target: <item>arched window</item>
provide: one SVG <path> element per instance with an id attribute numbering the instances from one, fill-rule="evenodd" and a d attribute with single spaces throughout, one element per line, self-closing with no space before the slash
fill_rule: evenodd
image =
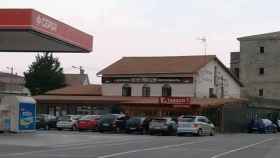
<path id="1" fill-rule="evenodd" d="M 170 85 L 166 84 L 162 87 L 162 96 L 172 96 L 172 89 Z"/>
<path id="2" fill-rule="evenodd" d="M 146 83 L 142 88 L 142 96 L 146 97 L 150 96 L 150 88 Z"/>
<path id="3" fill-rule="evenodd" d="M 124 84 L 126 85 L 123 85 L 122 90 L 122 96 L 131 96 L 131 88 L 128 84 Z"/>

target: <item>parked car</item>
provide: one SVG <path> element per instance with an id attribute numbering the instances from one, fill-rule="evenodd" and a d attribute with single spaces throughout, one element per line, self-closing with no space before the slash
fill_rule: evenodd
<path id="1" fill-rule="evenodd" d="M 277 127 L 277 131 L 280 132 L 280 120 L 276 120 L 274 123 Z"/>
<path id="2" fill-rule="evenodd" d="M 253 121 L 252 119 L 248 125 L 248 132 L 250 133 L 254 132 L 265 133 L 276 133 L 277 131 L 277 127 L 271 120 L 267 119 L 253 119 Z"/>
<path id="3" fill-rule="evenodd" d="M 46 130 L 48 130 L 52 128 L 56 128 L 57 118 L 57 117 L 52 115 L 46 114 L 38 114 L 36 117 L 36 128 L 38 129 L 42 129 L 42 128 Z"/>
<path id="4" fill-rule="evenodd" d="M 204 135 L 208 135 L 212 136 L 215 135 L 215 127 L 214 125 L 207 117 L 203 116 L 183 116 L 178 119 L 177 135 L 190 134 L 200 136 Z"/>
<path id="5" fill-rule="evenodd" d="M 170 117 L 163 117 L 161 118 L 156 118 L 152 119 L 149 125 L 149 133 L 152 135 L 157 133 L 162 134 L 166 134 L 170 135 L 177 132 L 176 131 L 177 126 L 175 121 Z"/>
<path id="6" fill-rule="evenodd" d="M 96 131 L 97 129 L 98 120 L 100 119 L 100 115 L 86 115 L 82 117 L 77 121 L 77 127 L 79 131 L 86 130 L 91 130 Z"/>
<path id="7" fill-rule="evenodd" d="M 78 115 L 67 115 L 59 117 L 57 124 L 57 129 L 60 130 L 66 129 L 77 130 L 77 125 L 76 123 L 80 118 L 82 116 Z"/>
<path id="8" fill-rule="evenodd" d="M 142 134 L 147 133 L 147 127 L 146 129 L 144 124 L 146 119 L 145 117 L 131 117 L 131 118 L 127 120 L 126 125 L 126 133 L 137 132 L 138 132 Z"/>
<path id="9" fill-rule="evenodd" d="M 120 114 L 108 114 L 106 115 L 105 115 L 101 117 L 99 122 L 98 125 L 98 129 L 100 132 L 109 131 L 119 132 L 125 130 L 125 125 L 127 118 L 128 120 L 127 116 Z"/>

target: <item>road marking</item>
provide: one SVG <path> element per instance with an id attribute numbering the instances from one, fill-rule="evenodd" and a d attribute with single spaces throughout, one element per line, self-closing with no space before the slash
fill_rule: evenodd
<path id="1" fill-rule="evenodd" d="M 245 146 L 238 148 L 225 152 L 212 156 L 211 158 L 219 158 L 229 154 L 235 152 L 247 149 L 257 145 L 261 144 L 274 140 L 274 138 L 269 138 L 271 139 L 266 139 L 262 141 L 260 141 L 256 143 Z"/>
<path id="2" fill-rule="evenodd" d="M 19 153 L 12 153 L 4 154 L 0 154 L 0 157 L 5 156 L 19 156 L 31 154 L 36 154 L 40 153 L 51 152 L 73 150 L 77 150 L 81 149 L 92 148 L 99 145 L 108 146 L 113 146 L 127 144 L 131 143 L 135 143 L 135 141 L 140 142 L 138 143 L 150 142 L 151 140 L 132 139 L 131 139 L 120 139 L 122 140 L 112 141 L 104 141 L 96 142 L 93 144 L 87 144 L 89 143 L 82 144 L 76 145 L 78 146 L 70 145 L 65 147 L 61 147 L 52 149 L 47 149 L 32 151 L 23 152 Z M 81 146 L 83 145 L 88 145 L 86 146 Z M 140 140 L 142 141 L 139 141 Z"/>
<path id="3" fill-rule="evenodd" d="M 187 145 L 202 143 L 207 141 L 209 140 L 206 140 L 202 141 L 189 142 L 178 144 L 168 145 L 156 147 L 147 148 L 141 149 L 131 150 L 123 152 L 116 153 L 107 155 L 99 156 L 96 158 L 109 158 L 118 156 L 125 155 L 138 152 L 149 151 L 159 150 L 171 148 L 174 148 Z"/>

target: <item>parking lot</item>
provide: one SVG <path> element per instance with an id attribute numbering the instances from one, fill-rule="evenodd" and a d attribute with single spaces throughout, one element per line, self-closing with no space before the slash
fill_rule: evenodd
<path id="1" fill-rule="evenodd" d="M 0 157 L 6 158 L 7 157 L 36 158 L 34 157 L 47 158 L 51 157 L 55 158 L 116 158 L 124 157 L 127 158 L 141 158 L 145 157 L 174 158 L 186 157 L 207 158 L 218 158 L 222 157 L 231 158 L 236 157 L 273 158 L 278 157 L 280 153 L 279 134 L 218 134 L 213 137 L 208 136 L 200 137 L 184 136 L 186 137 L 168 136 L 157 136 L 126 134 L 118 134 L 90 132 L 56 131 L 39 131 L 35 133 L 17 134 L 0 134 Z"/>

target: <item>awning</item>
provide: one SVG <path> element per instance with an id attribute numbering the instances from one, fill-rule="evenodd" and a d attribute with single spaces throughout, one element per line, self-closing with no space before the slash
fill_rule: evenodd
<path id="1" fill-rule="evenodd" d="M 221 99 L 213 98 L 193 98 L 190 104 L 160 104 L 159 99 L 161 97 L 135 97 L 113 96 L 78 96 L 72 95 L 74 96 L 50 95 L 40 95 L 38 96 L 34 96 L 34 98 L 38 103 L 39 104 L 66 104 L 68 105 L 72 103 L 74 104 L 79 103 L 87 103 L 92 104 L 99 103 L 101 104 L 112 103 L 138 107 L 145 106 L 169 107 L 180 108 L 217 108 L 229 103 L 236 103 L 246 101 L 248 100 L 244 99 L 230 98 L 225 99 L 219 98 Z"/>
<path id="2" fill-rule="evenodd" d="M 55 19 L 48 16 L 37 11 L 32 9 L 0 9 L 0 52 L 62 52 L 83 53 L 92 52 L 92 47 L 93 37 L 90 35 L 72 27 Z"/>

